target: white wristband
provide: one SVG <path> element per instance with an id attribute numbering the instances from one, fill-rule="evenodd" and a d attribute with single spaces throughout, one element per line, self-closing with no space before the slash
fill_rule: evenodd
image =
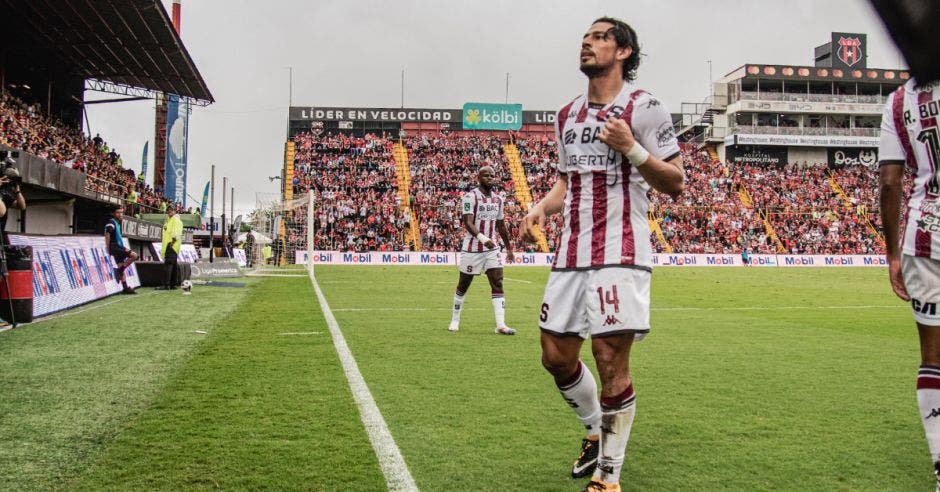
<path id="1" fill-rule="evenodd" d="M 476 239 L 482 243 L 487 243 L 485 242 L 489 241 L 489 238 L 482 233 L 478 233 L 476 236 Z"/>
<path id="2" fill-rule="evenodd" d="M 643 147 L 636 140 L 633 145 L 625 155 L 625 156 L 635 168 L 643 165 L 651 154 Z"/>

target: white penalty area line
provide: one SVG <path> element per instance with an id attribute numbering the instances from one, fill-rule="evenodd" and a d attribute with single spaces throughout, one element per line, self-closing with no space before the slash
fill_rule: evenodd
<path id="1" fill-rule="evenodd" d="M 504 277 L 504 280 L 528 284 L 532 284 L 534 282 L 530 281 L 521 279 L 517 279 L 509 277 Z"/>
<path id="2" fill-rule="evenodd" d="M 309 270 L 309 277 L 313 286 L 351 390 L 359 410 L 361 418 L 386 480 L 388 491 L 418 491 L 417 487 L 405 461 L 386 424 L 347 344 L 344 337 L 312 270 Z"/>
<path id="3" fill-rule="evenodd" d="M 285 333 L 281 333 L 278 335 L 285 336 L 302 336 L 315 335 L 319 335 L 322 333 L 320 332 L 287 332 Z"/>

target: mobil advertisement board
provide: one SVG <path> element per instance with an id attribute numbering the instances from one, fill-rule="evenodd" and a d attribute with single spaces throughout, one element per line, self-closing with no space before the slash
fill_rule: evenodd
<path id="1" fill-rule="evenodd" d="M 314 251 L 311 256 L 307 251 L 297 250 L 295 254 L 295 264 L 306 264 L 312 259 L 313 264 L 390 266 L 399 265 L 438 265 L 455 266 L 459 264 L 461 252 L 409 252 L 405 251 L 381 252 L 360 252 Z M 554 260 L 554 254 L 538 253 L 516 253 L 513 264 L 519 266 L 551 266 Z M 509 265 L 508 259 L 505 253 L 500 253 L 503 263 Z"/>
<path id="2" fill-rule="evenodd" d="M 359 252 L 315 251 L 310 255 L 305 251 L 297 250 L 295 260 L 296 264 L 305 264 L 311 259 L 314 264 L 339 265 L 368 265 L 373 266 L 418 265 L 459 266 L 461 252 Z M 875 255 L 792 255 L 750 254 L 748 266 L 761 267 L 886 267 L 885 256 Z M 745 266 L 741 254 L 691 254 L 657 253 L 652 255 L 651 262 L 653 267 L 736 267 Z M 552 253 L 515 253 L 515 263 L 510 264 L 504 252 L 500 254 L 504 265 L 523 266 L 551 267 L 556 256 Z"/>
<path id="3" fill-rule="evenodd" d="M 10 234 L 8 239 L 12 245 L 33 246 L 33 316 L 38 317 L 106 297 L 121 291 L 122 287 L 115 275 L 116 262 L 108 253 L 103 236 L 45 236 Z M 141 282 L 133 265 L 126 272 L 128 286 L 139 287 Z"/>

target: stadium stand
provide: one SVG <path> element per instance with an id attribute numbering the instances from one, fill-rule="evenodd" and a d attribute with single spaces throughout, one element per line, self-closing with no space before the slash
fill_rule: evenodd
<path id="1" fill-rule="evenodd" d="M 0 143 L 8 146 L 85 173 L 88 177 L 85 182 L 86 189 L 116 197 L 132 199 L 127 204 L 125 212 L 133 215 L 161 210 L 162 197 L 143 181 L 138 179 L 133 170 L 123 168 L 121 156 L 98 136 L 91 138 L 61 122 L 43 115 L 37 105 L 29 105 L 6 91 L 0 94 Z M 169 202 L 164 205 L 180 208 L 179 204 Z M 136 199 L 129 193 L 130 189 L 136 191 Z"/>
<path id="2" fill-rule="evenodd" d="M 396 141 L 391 136 L 369 134 L 360 139 L 333 132 L 318 136 L 306 131 L 293 137 L 299 150 L 293 180 L 296 195 L 315 188 L 320 193 L 315 240 L 315 249 L 348 251 L 409 250 L 414 243 L 406 239 L 413 220 L 417 221 L 423 251 L 457 251 L 463 235 L 457 205 L 461 194 L 475 185 L 475 171 L 482 165 L 492 165 L 502 178 L 501 191 L 507 195 L 507 225 L 514 236 L 523 213 L 513 184 L 522 176 L 512 172 L 505 145 L 513 143 L 521 161 L 524 177 L 533 201 L 544 197 L 554 182 L 555 140 L 542 135 L 510 140 L 503 136 L 441 131 L 439 135 L 419 135 L 400 142 L 408 157 L 407 194 L 401 192 L 393 151 Z M 851 254 L 881 254 L 885 251 L 878 229 L 877 172 L 861 165 L 830 169 L 824 164 L 790 163 L 778 167 L 722 163 L 712 151 L 683 146 L 687 183 L 686 191 L 677 201 L 656 193 L 651 194 L 652 243 L 657 252 L 702 253 L 736 253 Z M 561 224 L 557 216 L 546 227 L 547 247 L 554 251 Z M 535 245 L 516 245 L 517 249 L 537 250 Z M 406 195 L 411 203 L 401 204 Z"/>

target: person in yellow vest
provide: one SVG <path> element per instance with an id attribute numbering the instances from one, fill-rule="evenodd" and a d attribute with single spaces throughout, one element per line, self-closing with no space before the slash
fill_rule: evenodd
<path id="1" fill-rule="evenodd" d="M 176 289 L 179 281 L 179 269 L 177 259 L 181 247 L 183 228 L 182 221 L 177 215 L 175 209 L 171 207 L 167 211 L 167 217 L 163 225 L 161 254 L 164 259 L 166 273 L 166 277 L 165 283 L 161 290 L 165 290 Z"/>
<path id="2" fill-rule="evenodd" d="M 131 188 L 127 195 L 126 201 L 130 209 L 131 216 L 137 217 L 138 213 L 138 205 L 139 198 L 137 193 L 135 189 Z"/>
<path id="3" fill-rule="evenodd" d="M 265 264 L 269 264 L 270 261 L 273 255 L 273 253 L 272 248 L 270 244 L 266 244 L 263 248 L 262 250 L 263 258 Z"/>
<path id="4" fill-rule="evenodd" d="M 160 204 L 158 209 L 159 213 L 165 213 L 167 210 L 167 205 L 165 201 L 161 200 Z"/>

